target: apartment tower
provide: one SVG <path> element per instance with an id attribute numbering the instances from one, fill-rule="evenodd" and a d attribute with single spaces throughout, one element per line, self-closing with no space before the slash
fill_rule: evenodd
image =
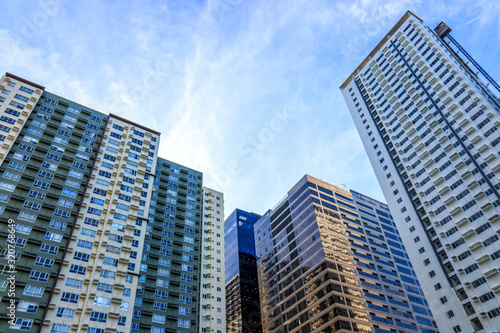
<path id="1" fill-rule="evenodd" d="M 225 252 L 224 243 L 224 198 L 223 193 L 203 186 L 203 208 L 201 246 L 201 250 L 202 264 L 200 268 L 203 283 L 200 284 L 200 293 L 199 312 L 200 324 L 199 333 L 226 333 L 226 307 L 225 284 L 225 263 L 224 256 Z"/>
<path id="2" fill-rule="evenodd" d="M 310 176 L 306 175 L 293 187 L 275 209 L 266 213 L 255 225 L 255 233 L 263 332 L 375 332 L 380 333 L 417 331 L 422 332 L 438 332 L 432 315 L 387 205 L 354 191 L 347 191 Z"/>
<path id="3" fill-rule="evenodd" d="M 160 133 L 113 114 L 107 115 L 48 92 L 41 86 L 8 73 L 0 80 L 0 221 L 0 332 L 30 331 L 106 333 L 145 332 L 159 333 L 174 332 L 198 332 L 198 309 L 201 259 L 200 255 L 202 220 L 202 173 L 158 157 Z"/>
<path id="4" fill-rule="evenodd" d="M 500 278 L 498 260 L 500 256 L 499 228 L 500 214 L 500 144 L 500 103 L 498 97 L 498 85 L 451 36 L 449 28 L 442 22 L 434 32 L 412 13 L 408 11 L 370 53 L 342 85 L 341 89 L 370 160 L 404 241 L 441 332 L 497 332 L 500 325 Z"/>
<path id="5" fill-rule="evenodd" d="M 152 198 L 149 206 L 149 215 L 146 227 L 139 270 L 137 294 L 134 299 L 131 332 L 147 333 L 182 332 L 197 332 L 198 326 L 199 275 L 201 232 L 202 192 L 202 173 L 159 157 L 156 164 Z"/>

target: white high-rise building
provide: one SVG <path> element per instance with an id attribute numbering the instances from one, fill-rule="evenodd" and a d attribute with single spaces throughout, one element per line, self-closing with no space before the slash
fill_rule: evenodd
<path id="1" fill-rule="evenodd" d="M 199 333 L 226 333 L 226 308 L 225 285 L 224 232 L 224 200 L 223 193 L 203 186 L 203 207 L 201 253 L 200 286 Z"/>
<path id="2" fill-rule="evenodd" d="M 497 96 L 498 85 L 449 34 L 450 30 L 443 22 L 433 31 L 411 12 L 407 12 L 342 85 L 341 89 L 382 189 L 398 227 L 441 332 L 500 332 L 500 276 L 499 272 L 500 256 L 500 156 L 500 102 Z"/>

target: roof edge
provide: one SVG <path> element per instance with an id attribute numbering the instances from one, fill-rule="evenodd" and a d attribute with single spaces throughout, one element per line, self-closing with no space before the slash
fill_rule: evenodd
<path id="1" fill-rule="evenodd" d="M 347 86 L 361 69 L 368 63 L 375 54 L 379 51 L 389 38 L 393 35 L 396 30 L 400 28 L 407 19 L 412 16 L 422 22 L 422 20 L 412 12 L 409 9 L 399 20 L 393 27 L 386 35 L 369 54 L 361 63 L 352 73 L 339 88 L 342 90 L 346 88 Z"/>
<path id="2" fill-rule="evenodd" d="M 110 113 L 109 116 L 120 120 L 130 124 L 136 127 L 138 127 L 150 132 L 151 132 L 159 136 L 162 134 L 159 132 L 142 125 L 134 122 L 130 120 L 116 115 L 112 113 Z"/>
<path id="3" fill-rule="evenodd" d="M 41 91 L 45 91 L 45 87 L 41 85 L 35 83 L 31 81 L 25 79 L 16 75 L 6 72 L 5 76 L 8 77 L 9 77 L 22 82 L 30 85 L 37 88 L 43 90 Z"/>

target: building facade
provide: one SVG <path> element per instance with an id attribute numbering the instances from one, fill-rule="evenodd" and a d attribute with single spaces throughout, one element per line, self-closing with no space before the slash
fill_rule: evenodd
<path id="1" fill-rule="evenodd" d="M 224 229 L 225 233 L 225 258 L 226 310 L 227 332 L 240 333 L 245 333 L 262 332 L 261 325 L 259 294 L 257 276 L 256 255 L 254 233 L 254 224 L 258 221 L 261 216 L 254 213 L 250 213 L 236 208 L 229 216 L 226 220 Z"/>
<path id="2" fill-rule="evenodd" d="M 441 332 L 496 332 L 500 326 L 500 278 L 498 262 L 500 255 L 499 229 L 500 213 L 500 182 L 499 146 L 500 103 L 494 89 L 499 86 L 477 65 L 477 73 L 470 68 L 475 63 L 450 35 L 450 29 L 441 23 L 434 32 L 411 12 L 407 12 L 345 82 L 341 89 L 370 160 L 405 243 Z"/>
<path id="3" fill-rule="evenodd" d="M 0 230 L 0 331 L 48 331 L 60 333 L 77 332 L 97 333 L 114 332 L 198 332 L 198 309 L 201 259 L 200 255 L 202 220 L 202 173 L 157 157 L 160 133 L 112 114 L 107 115 L 48 92 L 41 86 L 8 73 L 1 79 L 0 120 L 1 163 L 0 194 L 0 217 L 3 226 Z"/>
<path id="4" fill-rule="evenodd" d="M 143 251 L 140 262 L 137 295 L 134 299 L 131 332 L 191 332 L 196 333 L 198 329 L 199 271 L 200 259 L 202 195 L 202 173 L 162 158 L 157 159 L 152 198 L 149 207 L 149 216 L 146 227 Z"/>
<path id="5" fill-rule="evenodd" d="M 201 246 L 201 257 L 203 263 L 200 268 L 200 273 L 203 281 L 200 285 L 199 318 L 200 320 L 199 333 L 226 333 L 226 303 L 225 290 L 224 229 L 224 198 L 223 193 L 203 186 L 203 208 Z"/>
<path id="6" fill-rule="evenodd" d="M 273 210 L 266 213 L 255 225 L 255 232 L 263 332 L 399 332 L 437 332 L 436 325 L 387 205 L 353 191 L 347 191 L 310 176 L 306 175 L 290 190 L 284 200 Z"/>
<path id="7" fill-rule="evenodd" d="M 159 139 L 159 133 L 146 129 L 110 114 L 107 118 L 101 118 L 104 128 L 102 137 L 97 147 L 95 158 L 89 158 L 93 163 L 82 199 L 79 203 L 76 219 L 70 231 L 69 240 L 55 286 L 43 324 L 62 331 L 68 327 L 72 327 L 78 331 L 86 331 L 93 328 L 104 330 L 108 327 L 126 327 L 131 325 L 133 306 L 139 284 L 139 278 L 144 241 L 154 180 L 154 169 L 157 157 L 157 143 Z M 74 203 L 65 193 L 71 189 L 63 187 L 58 205 L 71 208 Z"/>

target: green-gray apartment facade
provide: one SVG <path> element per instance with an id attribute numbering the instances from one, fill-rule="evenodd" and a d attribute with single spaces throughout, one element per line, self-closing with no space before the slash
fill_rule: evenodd
<path id="1" fill-rule="evenodd" d="M 202 173 L 158 157 L 160 133 L 112 114 L 107 115 L 48 92 L 44 87 L 8 73 L 0 79 L 0 251 L 0 331 L 63 332 L 105 333 L 110 332 L 196 332 L 198 328 L 198 296 L 202 199 Z"/>

